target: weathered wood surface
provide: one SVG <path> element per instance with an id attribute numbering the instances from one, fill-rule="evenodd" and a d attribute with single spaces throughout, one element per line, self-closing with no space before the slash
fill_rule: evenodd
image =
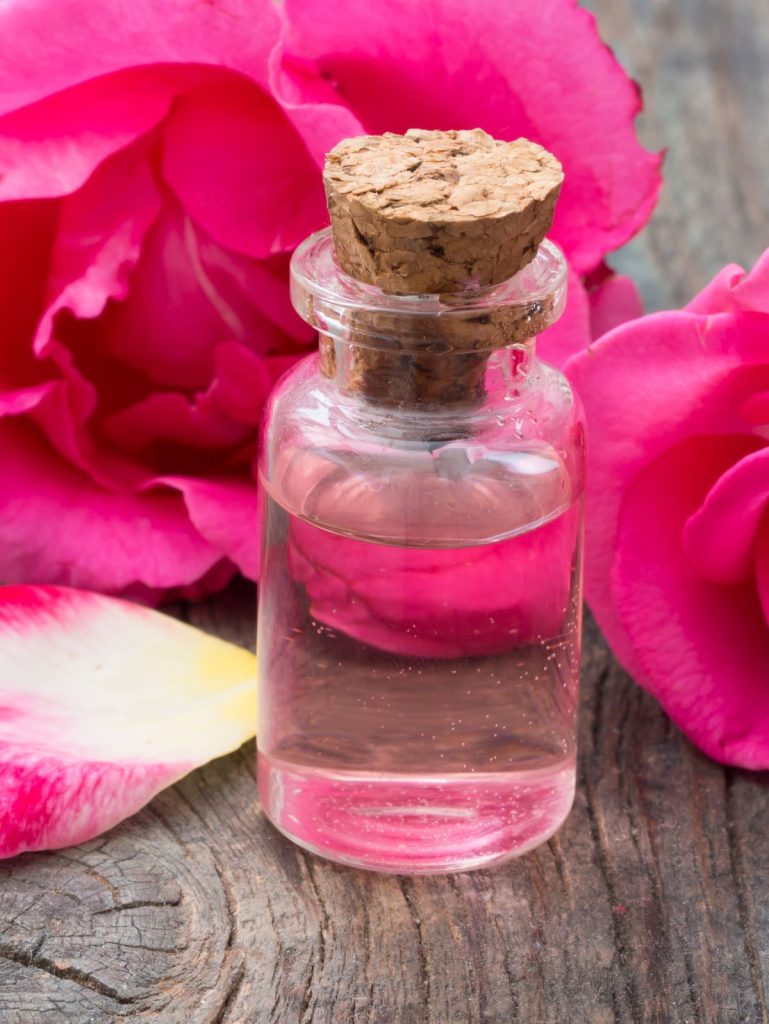
<path id="1" fill-rule="evenodd" d="M 266 824 L 255 799 L 252 745 L 195 773 L 112 833 L 77 849 L 19 859 L 0 866 L 0 1024 L 333 1024 L 767 1024 L 769 982 L 769 787 L 766 777 L 722 769 L 699 755 L 617 667 L 594 628 L 587 626 L 579 788 L 575 809 L 561 833 L 541 850 L 498 870 L 447 878 L 392 879 L 339 868 L 298 851 Z M 646 139 L 669 147 L 666 193 L 652 226 L 615 261 L 638 276 L 651 307 L 681 303 L 725 261 L 751 262 L 769 240 L 769 11 L 764 0 L 594 0 L 605 34 L 647 89 Z M 252 641 L 254 592 L 243 584 L 188 614 L 193 622 L 246 644 Z"/>

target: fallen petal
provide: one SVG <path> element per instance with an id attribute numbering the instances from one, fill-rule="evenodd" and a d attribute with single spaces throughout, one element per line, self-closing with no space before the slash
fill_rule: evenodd
<path id="1" fill-rule="evenodd" d="M 155 794 L 197 766 L 237 748 L 255 733 L 255 657 L 249 652 L 164 615 L 127 602 L 87 592 L 54 587 L 10 586 L 0 589 L 0 858 L 27 851 L 58 848 L 83 842 L 107 830 L 146 804 Z"/>

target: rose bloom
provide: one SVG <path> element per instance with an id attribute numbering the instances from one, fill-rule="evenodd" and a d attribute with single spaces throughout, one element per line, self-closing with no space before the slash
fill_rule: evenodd
<path id="1" fill-rule="evenodd" d="M 3 333 L 0 364 L 0 577 L 3 582 L 56 582 L 146 597 L 201 593 L 224 584 L 235 571 L 259 575 L 254 458 L 261 408 L 277 376 L 315 344 L 312 335 L 290 308 L 287 283 L 289 253 L 300 239 L 326 221 L 320 172 L 324 153 L 345 135 L 420 127 L 482 127 L 501 138 L 530 137 L 553 150 L 565 166 L 566 182 L 553 233 L 573 265 L 567 316 L 543 340 L 543 354 L 559 363 L 603 329 L 639 312 L 631 284 L 606 275 L 601 260 L 643 225 L 657 196 L 659 159 L 640 148 L 631 124 L 639 106 L 636 90 L 600 40 L 591 16 L 569 0 L 414 3 L 289 2 L 283 10 L 267 0 L 133 0 L 41 0 L 0 4 L 0 316 Z"/>
<path id="2" fill-rule="evenodd" d="M 592 440 L 588 471 L 586 593 L 597 619 L 618 658 L 640 684 L 659 699 L 672 718 L 707 754 L 723 762 L 755 769 L 769 766 L 769 251 L 750 273 L 729 265 L 683 311 L 655 314 L 618 327 L 566 366 L 586 405 Z"/>

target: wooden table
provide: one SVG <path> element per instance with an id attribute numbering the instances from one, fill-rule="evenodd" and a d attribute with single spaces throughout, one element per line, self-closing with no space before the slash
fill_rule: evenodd
<path id="1" fill-rule="evenodd" d="M 765 776 L 723 769 L 701 757 L 648 698 L 620 671 L 591 623 L 586 630 L 579 789 L 575 809 L 563 830 L 539 851 L 498 870 L 454 877 L 395 878 L 342 869 L 300 852 L 268 826 L 255 799 L 252 745 L 191 775 L 112 833 L 76 849 L 19 859 L 0 868 L 0 1020 L 3 1024 L 86 1024 L 125 1020 L 145 1024 L 621 1024 L 755 1024 L 769 1021 L 769 790 Z M 669 145 L 664 198 L 649 230 L 614 261 L 638 278 L 651 308 L 682 303 L 726 261 L 752 262 L 769 240 L 769 13 L 765 0 L 594 0 L 605 34 L 646 89 L 644 135 L 649 146 Z M 187 611 L 191 621 L 245 644 L 253 642 L 254 591 L 242 582 L 214 601 Z"/>

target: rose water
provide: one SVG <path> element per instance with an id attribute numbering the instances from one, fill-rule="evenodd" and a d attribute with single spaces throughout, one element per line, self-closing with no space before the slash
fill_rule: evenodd
<path id="1" fill-rule="evenodd" d="M 262 801 L 276 825 L 306 848 L 347 863 L 406 873 L 465 869 L 522 853 L 551 836 L 568 812 L 574 794 L 575 762 L 574 730 L 579 664 L 579 504 L 574 504 L 549 519 L 502 537 L 446 547 L 414 534 L 397 542 L 338 533 L 323 524 L 296 516 L 271 495 L 266 505 L 263 586 L 271 603 L 262 611 L 261 670 L 271 684 L 262 690 L 259 772 Z"/>

